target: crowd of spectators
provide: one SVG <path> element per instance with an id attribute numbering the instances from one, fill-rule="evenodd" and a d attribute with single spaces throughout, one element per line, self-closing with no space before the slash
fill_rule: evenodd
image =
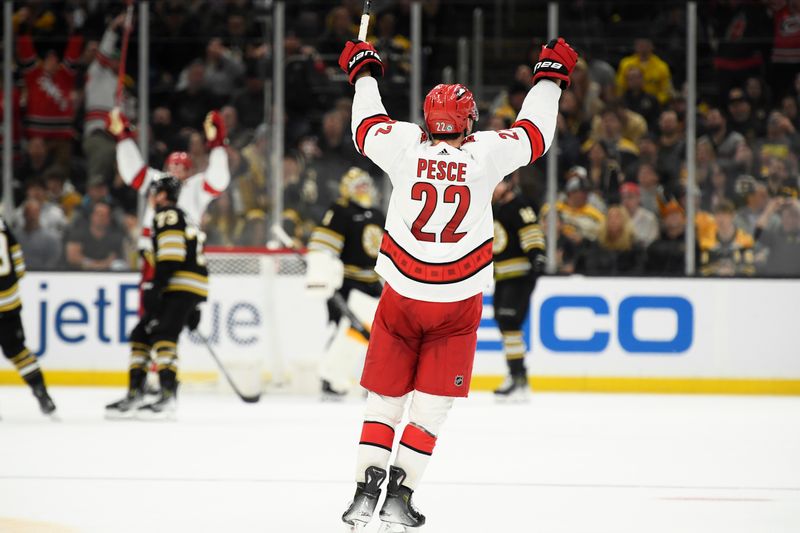
<path id="1" fill-rule="evenodd" d="M 695 205 L 697 271 L 703 275 L 748 275 L 800 276 L 800 205 L 797 198 L 800 145 L 800 0 L 711 0 L 701 6 L 701 97 L 698 102 L 697 193 L 687 194 L 686 136 L 687 106 L 684 84 L 682 3 L 635 10 L 632 2 L 573 0 L 562 4 L 565 34 L 583 55 L 560 102 L 557 131 L 559 192 L 556 204 L 559 272 L 595 275 L 681 275 L 685 269 L 686 203 Z M 13 21 L 16 42 L 15 87 L 12 95 L 15 211 L 5 215 L 21 242 L 31 269 L 125 270 L 134 264 L 138 198 L 116 173 L 113 138 L 103 128 L 103 116 L 114 103 L 125 3 L 84 0 L 30 0 L 16 3 Z M 232 186 L 210 206 L 204 223 L 209 245 L 264 245 L 274 196 L 269 158 L 272 134 L 268 120 L 272 57 L 269 2 L 254 0 L 152 0 L 151 4 L 149 80 L 150 122 L 148 160 L 157 169 L 172 150 L 186 150 L 198 173 L 208 164 L 201 124 L 208 110 L 220 109 L 228 130 Z M 286 149 L 283 161 L 284 225 L 301 243 L 338 193 L 339 178 L 353 165 L 367 169 L 381 185 L 380 170 L 356 152 L 350 139 L 351 90 L 335 63 L 343 43 L 357 34 L 361 0 L 300 0 L 287 3 L 286 60 Z M 407 119 L 410 64 L 410 0 L 386 0 L 374 16 L 370 38 L 387 64 L 387 76 L 380 82 L 385 104 L 394 118 Z M 530 43 L 528 53 L 500 59 L 509 83 L 499 80 L 482 106 L 480 129 L 508 129 L 530 86 L 532 64 L 541 40 L 532 40 L 522 24 L 509 32 Z M 425 56 L 425 86 L 438 81 L 437 69 L 455 46 L 453 38 L 470 32 L 453 21 L 469 21 L 471 9 L 480 1 L 423 1 L 425 42 L 437 42 L 437 50 Z M 546 215 L 545 160 L 517 172 L 514 178 L 523 194 Z M 135 19 L 122 100 L 126 113 L 135 120 L 138 64 Z M 620 37 L 597 30 L 622 20 L 655 27 L 646 35 Z"/>

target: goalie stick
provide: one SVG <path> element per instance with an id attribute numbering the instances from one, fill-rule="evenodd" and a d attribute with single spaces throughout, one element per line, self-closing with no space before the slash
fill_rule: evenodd
<path id="1" fill-rule="evenodd" d="M 213 349 L 210 344 L 207 338 L 197 331 L 193 332 L 198 336 L 206 347 L 209 353 L 217 365 L 231 387 L 238 397 L 246 403 L 256 403 L 260 401 L 261 393 L 254 395 L 246 395 L 240 391 Z"/>
<path id="2" fill-rule="evenodd" d="M 351 327 L 364 337 L 368 342 L 370 338 L 369 330 L 364 325 L 356 316 L 350 308 L 340 292 L 335 291 L 332 297 L 333 302 L 343 315 L 349 319 Z M 292 251 L 303 263 L 307 263 L 305 259 L 295 247 L 294 243 L 291 238 L 282 227 L 276 224 L 271 229 L 281 243 L 288 249 Z"/>

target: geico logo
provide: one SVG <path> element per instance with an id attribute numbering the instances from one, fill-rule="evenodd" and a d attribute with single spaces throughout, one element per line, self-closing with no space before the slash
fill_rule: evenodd
<path id="1" fill-rule="evenodd" d="M 36 315 L 34 324 L 26 322 L 29 337 L 34 337 L 34 330 L 29 327 L 35 324 L 35 334 L 38 344 L 31 347 L 38 356 L 47 355 L 48 350 L 57 351 L 59 346 L 81 344 L 88 346 L 107 345 L 125 345 L 129 340 L 128 335 L 138 320 L 138 286 L 134 283 L 121 283 L 93 287 L 91 291 L 81 291 L 79 296 L 59 297 L 49 291 L 48 283 L 39 283 L 36 303 L 24 308 L 24 316 Z M 263 328 L 263 317 L 261 311 L 251 303 L 243 301 L 219 303 L 213 301 L 203 306 L 203 320 L 199 329 L 215 344 L 222 341 L 241 346 L 251 345 L 259 341 L 259 333 Z M 194 342 L 200 343 L 199 339 L 189 337 Z"/>
<path id="2" fill-rule="evenodd" d="M 534 71 L 542 68 L 551 68 L 557 70 L 563 68 L 563 64 L 557 62 L 547 61 L 541 61 L 536 64 Z"/>
<path id="3" fill-rule="evenodd" d="M 684 352 L 692 346 L 694 325 L 692 304 L 686 298 L 669 296 L 630 296 L 620 301 L 617 311 L 616 333 L 620 347 L 626 352 L 633 354 L 676 354 Z M 590 338 L 570 338 L 560 335 L 557 323 L 559 311 L 565 309 L 582 309 L 591 311 L 597 317 L 610 315 L 609 303 L 605 298 L 598 296 L 552 296 L 543 301 L 539 311 L 539 328 L 541 341 L 544 347 L 555 352 L 565 352 L 596 353 L 601 352 L 608 347 L 612 332 L 596 328 L 592 329 Z M 673 312 L 676 316 L 677 327 L 673 338 L 665 340 L 643 339 L 636 333 L 634 315 L 641 310 L 665 310 Z"/>

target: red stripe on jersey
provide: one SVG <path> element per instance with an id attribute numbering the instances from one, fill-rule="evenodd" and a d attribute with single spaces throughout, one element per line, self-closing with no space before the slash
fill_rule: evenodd
<path id="1" fill-rule="evenodd" d="M 529 164 L 532 163 L 544 153 L 545 142 L 542 134 L 538 127 L 529 120 L 523 119 L 514 123 L 512 126 L 514 128 L 518 127 L 523 129 L 528 137 L 531 145 L 531 159 Z"/>
<path id="2" fill-rule="evenodd" d="M 436 443 L 436 437 L 430 434 L 424 430 L 412 424 L 408 424 L 405 429 L 401 438 L 400 444 L 419 453 L 431 456 Z"/>
<path id="3" fill-rule="evenodd" d="M 204 191 L 210 194 L 215 197 L 218 197 L 221 193 L 221 191 L 219 191 L 213 188 L 208 182 L 204 180 L 203 185 L 203 187 Z"/>
<path id="4" fill-rule="evenodd" d="M 133 189 L 138 191 L 141 187 L 143 183 L 146 176 L 147 171 L 147 167 L 143 166 L 136 175 L 131 183 L 131 186 Z"/>
<path id="5" fill-rule="evenodd" d="M 435 284 L 454 283 L 467 279 L 492 263 L 493 256 L 492 251 L 492 239 L 489 239 L 461 258 L 447 263 L 428 263 L 417 259 L 402 248 L 386 231 L 381 242 L 380 252 L 389 258 L 398 270 L 408 278 L 418 282 Z"/>
<path id="6" fill-rule="evenodd" d="M 368 117 L 362 120 L 356 130 L 356 142 L 357 148 L 360 154 L 365 155 L 364 150 L 365 139 L 369 130 L 375 125 L 386 122 L 391 122 L 390 116 L 383 114 L 379 114 Z"/>
<path id="7" fill-rule="evenodd" d="M 391 451 L 394 438 L 394 429 L 390 426 L 379 422 L 371 421 L 365 421 L 363 425 L 359 444 L 369 445 L 379 447 Z"/>

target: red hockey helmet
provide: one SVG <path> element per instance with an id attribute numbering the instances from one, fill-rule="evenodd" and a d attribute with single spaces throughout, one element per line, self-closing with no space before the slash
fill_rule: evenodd
<path id="1" fill-rule="evenodd" d="M 471 91 L 461 84 L 439 84 L 430 91 L 426 97 L 424 105 L 424 117 L 427 128 L 431 134 L 445 134 L 460 133 L 467 129 L 468 118 L 472 118 L 475 122 L 479 118 L 477 106 Z"/>
<path id="2" fill-rule="evenodd" d="M 176 152 L 169 153 L 165 161 L 165 167 L 168 171 L 170 165 L 175 164 L 183 166 L 187 170 L 191 169 L 192 166 L 192 162 L 191 158 L 187 152 Z"/>

